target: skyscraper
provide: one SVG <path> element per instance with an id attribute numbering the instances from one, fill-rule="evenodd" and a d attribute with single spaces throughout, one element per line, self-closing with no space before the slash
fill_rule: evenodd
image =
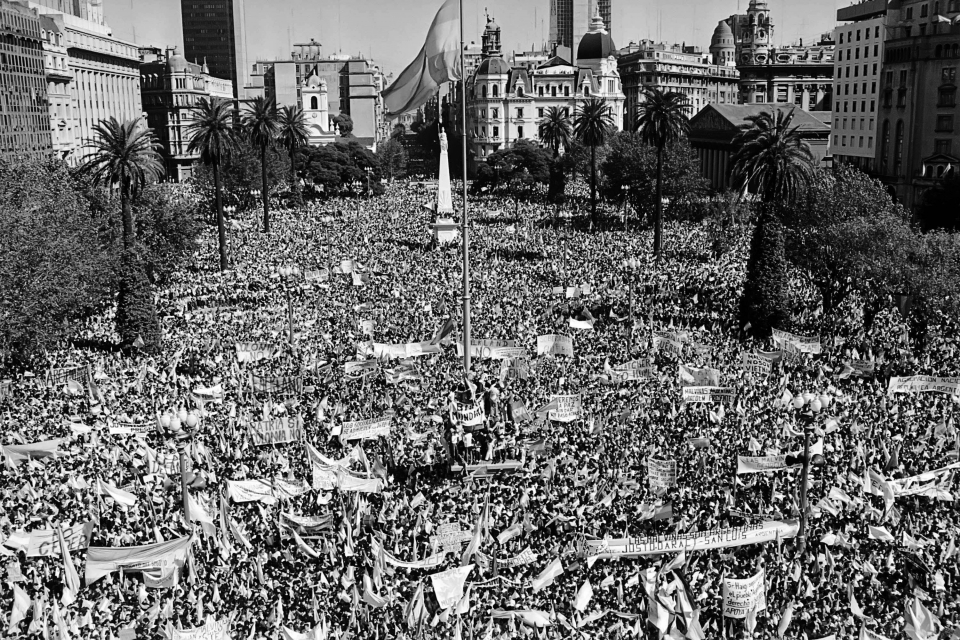
<path id="1" fill-rule="evenodd" d="M 231 80 L 234 88 L 235 96 L 240 99 L 244 98 L 243 91 L 248 73 L 246 57 L 246 45 L 244 11 L 244 0 L 181 0 L 182 18 L 184 38 L 184 56 L 188 61 L 202 64 L 206 62 L 212 76 Z"/>
<path id="2" fill-rule="evenodd" d="M 569 48 L 570 63 L 575 63 L 576 50 L 583 36 L 588 32 L 592 18 L 598 10 L 608 33 L 612 33 L 612 0 L 551 0 L 550 25 L 550 42 L 559 47 Z"/>

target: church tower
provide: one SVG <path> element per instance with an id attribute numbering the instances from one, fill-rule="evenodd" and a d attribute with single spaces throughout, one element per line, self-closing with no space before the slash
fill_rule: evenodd
<path id="1" fill-rule="evenodd" d="M 332 140 L 335 136 L 331 129 L 329 118 L 328 93 L 326 81 L 314 70 L 303 83 L 301 90 L 301 98 L 305 121 L 310 138 L 310 144 L 315 145 L 323 144 Z"/>
<path id="2" fill-rule="evenodd" d="M 742 34 L 742 49 L 740 63 L 748 65 L 755 64 L 767 64 L 771 61 L 774 25 L 771 19 L 767 0 L 751 0 L 747 13 L 747 25 Z"/>

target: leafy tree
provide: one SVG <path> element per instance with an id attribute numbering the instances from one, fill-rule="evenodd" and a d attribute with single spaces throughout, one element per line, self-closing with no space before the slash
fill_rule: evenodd
<path id="1" fill-rule="evenodd" d="M 112 257 L 98 239 L 97 223 L 63 163 L 49 158 L 38 160 L 20 158 L 14 161 L 0 160 L 0 253 L 0 351 L 10 351 L 16 364 L 25 365 L 69 336 L 78 320 L 96 311 L 109 298 L 112 275 Z"/>
<path id="2" fill-rule="evenodd" d="M 224 220 L 220 170 L 222 163 L 237 149 L 238 139 L 233 125 L 235 111 L 230 101 L 201 98 L 195 111 L 194 119 L 187 129 L 191 139 L 188 148 L 188 153 L 199 153 L 201 162 L 212 167 L 214 177 L 215 195 L 220 261 L 220 270 L 225 271 L 228 267 L 228 261 L 226 241 L 226 229 Z"/>
<path id="3" fill-rule="evenodd" d="M 538 124 L 538 135 L 541 142 L 553 149 L 553 161 L 550 166 L 550 180 L 548 194 L 548 198 L 552 201 L 556 200 L 558 196 L 562 196 L 565 190 L 565 175 L 560 158 L 560 148 L 568 149 L 573 136 L 573 127 L 570 119 L 560 107 L 549 107 L 544 116 Z"/>
<path id="4" fill-rule="evenodd" d="M 392 179 L 405 176 L 407 167 L 408 158 L 407 153 L 402 144 L 396 139 L 392 139 L 380 144 L 376 153 L 380 167 L 389 179 Z"/>
<path id="5" fill-rule="evenodd" d="M 262 180 L 262 165 L 259 149 L 255 148 L 246 137 L 238 137 L 235 149 L 229 156 L 223 158 L 219 167 L 221 191 L 224 205 L 235 205 L 240 211 L 250 210 L 260 205 L 253 192 L 265 190 Z M 216 219 L 216 190 L 212 166 L 198 163 L 190 180 L 191 188 L 198 200 L 202 211 L 209 212 L 212 220 Z M 280 191 L 289 189 L 288 176 L 289 167 L 279 149 L 272 147 L 267 150 L 267 180 L 266 187 L 275 198 Z"/>
<path id="6" fill-rule="evenodd" d="M 591 217 L 595 221 L 597 213 L 597 163 L 596 148 L 604 145 L 614 126 L 613 118 L 610 109 L 605 100 L 597 98 L 591 98 L 578 108 L 574 123 L 574 134 L 581 143 L 590 148 L 591 152 Z"/>
<path id="7" fill-rule="evenodd" d="M 775 116 L 767 111 L 747 118 L 748 124 L 734 140 L 733 177 L 744 193 L 752 187 L 757 191 L 761 201 L 747 268 L 747 275 L 740 307 L 741 326 L 751 325 L 754 335 L 764 336 L 787 319 L 785 271 L 775 271 L 785 264 L 783 233 L 781 222 L 782 206 L 802 196 L 814 173 L 812 153 L 796 127 L 791 127 L 795 112 L 792 108 L 789 112 L 778 110 Z"/>
<path id="8" fill-rule="evenodd" d="M 203 227 L 198 208 L 198 199 L 189 186 L 169 184 L 150 185 L 143 192 L 136 205 L 136 214 L 138 222 L 138 238 L 141 248 L 141 255 L 146 273 L 152 284 L 165 284 L 177 268 L 196 251 L 196 243 L 203 231 Z"/>
<path id="9" fill-rule="evenodd" d="M 640 216 L 653 218 L 656 214 L 658 154 L 654 148 L 644 143 L 637 134 L 629 132 L 618 132 L 610 139 L 601 168 L 604 178 L 604 191 L 607 197 L 617 199 L 623 196 L 625 188 L 629 187 L 629 202 Z M 701 175 L 698 161 L 688 142 L 682 140 L 665 148 L 663 156 L 661 196 L 669 201 L 668 217 L 681 217 L 703 209 L 702 201 L 708 190 L 708 183 Z"/>
<path id="10" fill-rule="evenodd" d="M 495 176 L 499 167 L 499 180 L 509 182 L 519 182 L 529 186 L 536 183 L 547 183 L 550 178 L 550 169 L 551 161 L 548 152 L 529 140 L 520 139 L 510 148 L 496 152 L 487 157 L 487 163 L 494 171 Z"/>
<path id="11" fill-rule="evenodd" d="M 302 169 L 304 177 L 329 195 L 335 194 L 357 182 L 367 185 L 369 180 L 373 193 L 383 193 L 383 187 L 380 183 L 380 166 L 377 156 L 364 147 L 355 140 L 345 141 L 318 147 L 309 147 L 304 151 Z M 371 174 L 366 173 L 369 167 Z"/>
<path id="12" fill-rule="evenodd" d="M 341 138 L 348 138 L 353 137 L 354 123 L 350 115 L 345 113 L 342 113 L 334 118 L 334 123 L 337 125 Z"/>
<path id="13" fill-rule="evenodd" d="M 273 98 L 267 99 L 262 96 L 257 96 L 249 106 L 243 117 L 243 126 L 250 142 L 260 150 L 261 179 L 262 189 L 263 219 L 263 226 L 265 234 L 269 232 L 269 192 L 267 175 L 268 171 L 267 162 L 267 151 L 274 142 L 279 131 L 279 127 L 275 100 Z"/>
<path id="14" fill-rule="evenodd" d="M 685 95 L 677 92 L 665 92 L 657 88 L 645 88 L 644 93 L 645 101 L 640 104 L 636 121 L 638 132 L 642 140 L 657 150 L 656 197 L 654 243 L 654 254 L 659 255 L 662 249 L 663 200 L 663 171 L 665 150 L 668 145 L 677 144 L 689 131 L 690 124 L 687 114 L 691 107 Z"/>
<path id="15" fill-rule="evenodd" d="M 138 255 L 136 228 L 133 212 L 133 204 L 145 186 L 163 174 L 163 164 L 159 145 L 153 132 L 139 119 L 120 123 L 115 117 L 102 121 L 94 127 L 95 138 L 89 142 L 92 149 L 85 157 L 80 171 L 89 176 L 95 185 L 108 188 L 119 187 L 123 230 L 123 252 L 121 258 L 120 285 L 116 318 L 117 331 L 123 343 L 131 344 L 139 337 L 148 351 L 159 347 L 160 336 L 153 293 Z M 135 273 L 126 269 L 141 270 Z"/>
<path id="16" fill-rule="evenodd" d="M 279 117 L 279 124 L 280 128 L 277 139 L 281 146 L 287 151 L 290 161 L 290 170 L 291 190 L 299 194 L 299 188 L 297 180 L 296 161 L 296 153 L 309 144 L 309 136 L 303 111 L 301 107 L 286 106 L 281 109 Z"/>

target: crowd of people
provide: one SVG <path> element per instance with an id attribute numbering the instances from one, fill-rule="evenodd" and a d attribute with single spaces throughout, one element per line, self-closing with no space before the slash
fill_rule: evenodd
<path id="1" fill-rule="evenodd" d="M 797 324 L 782 328 L 817 341 L 754 339 L 736 320 L 749 238 L 736 238 L 721 256 L 698 223 L 668 223 L 663 257 L 651 256 L 651 233 L 635 227 L 591 228 L 581 219 L 557 218 L 553 207 L 487 193 L 471 201 L 472 371 L 465 377 L 460 352 L 462 280 L 459 244 L 437 245 L 424 207 L 436 196 L 421 184 L 397 183 L 372 200 L 337 200 L 274 213 L 269 235 L 263 233 L 253 212 L 229 229 L 230 271 L 218 272 L 214 233 L 157 297 L 164 344 L 156 354 L 68 348 L 49 354 L 49 369 L 15 377 L 0 393 L 5 464 L 0 469 L 1 624 L 13 638 L 172 638 L 202 626 L 211 637 L 252 638 L 721 638 L 951 638 L 960 624 L 960 602 L 954 472 L 960 441 L 955 422 L 960 396 L 947 393 L 887 393 L 891 377 L 960 375 L 957 318 L 934 325 L 923 353 L 912 350 L 900 312 L 892 303 L 866 332 L 854 302 L 830 320 L 818 315 L 815 292 L 800 281 L 789 283 Z M 172 568 L 127 562 L 94 581 L 88 565 L 94 549 L 157 545 L 186 537 L 190 543 Z M 778 533 L 755 544 L 679 549 L 697 533 L 763 524 L 772 522 Z M 725 582 L 762 573 L 761 593 L 738 617 L 725 616 Z M 184 447 L 190 521 L 183 519 L 182 478 L 170 422 L 198 425 Z M 86 323 L 78 338 L 90 344 L 114 339 L 109 312 Z M 775 456 L 803 451 L 806 431 L 823 464 L 780 466 Z M 738 455 L 775 461 L 771 471 L 738 474 Z M 642 548 L 659 535 L 667 554 L 617 554 L 617 546 Z M 571 337 L 572 356 L 556 340 L 554 353 L 538 353 L 538 336 Z M 769 361 L 769 372 L 744 371 L 744 353 Z M 730 391 L 704 397 L 684 394 L 692 383 Z M 267 445 L 262 433 L 276 424 L 285 425 Z"/>

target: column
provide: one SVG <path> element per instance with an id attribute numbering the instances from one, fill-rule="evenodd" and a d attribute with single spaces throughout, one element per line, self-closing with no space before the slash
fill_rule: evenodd
<path id="1" fill-rule="evenodd" d="M 811 92 L 811 85 L 805 84 L 803 86 L 803 95 L 801 108 L 805 109 L 809 109 Z"/>

